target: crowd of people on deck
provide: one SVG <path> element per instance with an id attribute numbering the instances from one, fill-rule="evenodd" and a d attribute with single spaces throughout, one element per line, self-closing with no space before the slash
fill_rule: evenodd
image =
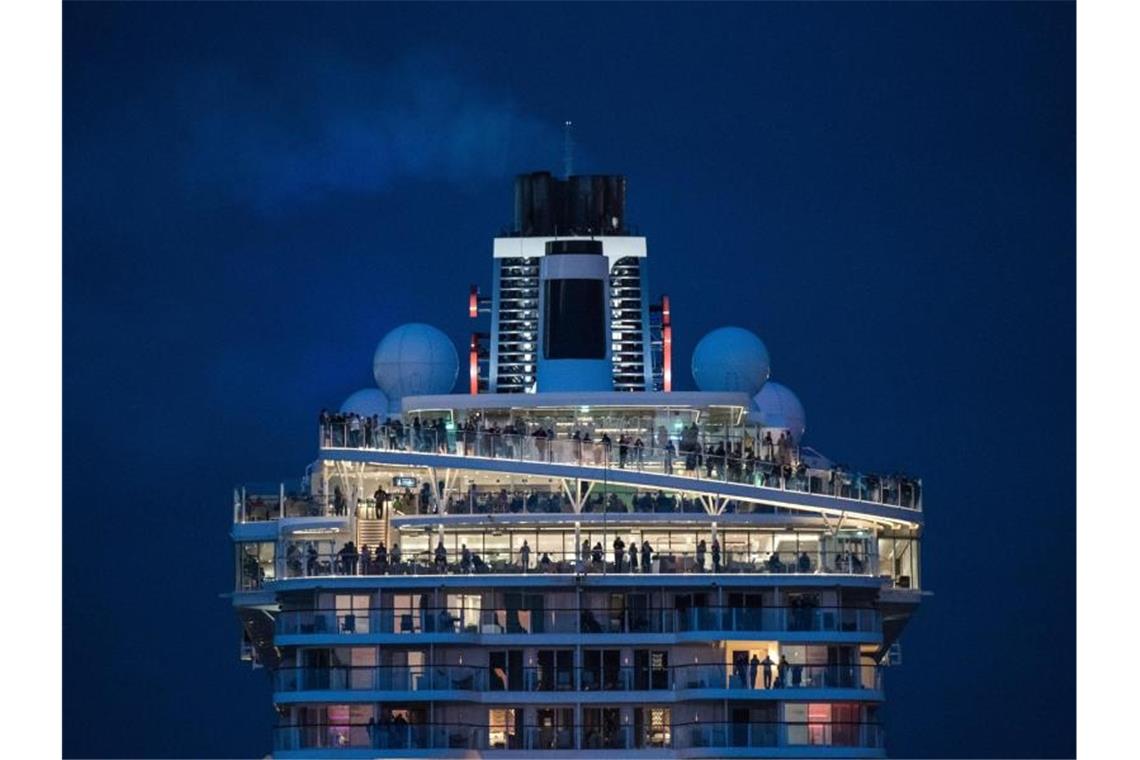
<path id="1" fill-rule="evenodd" d="M 424 422 L 417 415 L 409 425 L 405 425 L 400 418 L 393 419 L 387 416 L 382 422 L 379 415 L 366 416 L 351 412 L 333 413 L 326 409 L 322 409 L 319 416 L 322 446 L 331 447 L 366 448 L 428 452 L 449 452 L 447 425 L 442 417 Z"/>
<path id="2" fill-rule="evenodd" d="M 655 567 L 654 560 L 675 562 L 676 556 L 669 551 L 663 558 L 647 539 L 632 539 L 628 545 L 620 535 L 615 537 L 608 552 L 600 541 L 583 540 L 578 552 L 570 556 L 551 555 L 547 550 L 536 556 L 526 539 L 507 561 L 497 560 L 494 566 L 462 542 L 457 557 L 452 557 L 441 539 L 432 551 L 420 552 L 405 566 L 402 550 L 397 542 L 389 549 L 382 540 L 374 548 L 364 544 L 358 548 L 350 539 L 336 552 L 321 553 L 313 542 L 291 543 L 285 548 L 286 577 L 329 575 L 378 575 L 414 573 L 449 574 L 476 574 L 492 572 L 580 572 L 643 573 L 666 572 L 739 572 L 739 564 L 729 567 L 718 538 L 698 540 L 691 562 L 682 568 L 671 565 L 667 570 Z M 783 560 L 780 553 L 771 552 L 766 560 L 749 565 L 750 571 L 778 574 L 828 572 L 863 574 L 865 560 L 851 551 L 828 553 L 824 565 L 806 551 L 801 551 L 788 561 Z M 248 581 L 259 586 L 265 574 L 255 557 L 245 555 L 243 569 Z"/>
<path id="3" fill-rule="evenodd" d="M 454 492 L 449 492 L 443 504 L 445 514 L 568 514 L 574 512 L 572 501 L 566 493 L 531 488 L 517 489 L 482 489 L 472 484 L 465 495 Z M 580 512 L 598 514 L 669 513 L 707 514 L 706 503 L 697 498 L 655 490 L 599 493 L 593 491 L 582 500 Z M 438 514 L 441 510 L 429 483 L 424 483 L 415 491 L 406 487 L 399 493 L 389 493 L 381 484 L 371 498 L 356 501 L 355 508 L 338 483 L 334 485 L 329 507 L 331 515 L 344 516 L 355 509 L 356 514 L 367 519 L 378 519 L 391 510 L 393 514 Z M 771 506 L 729 499 L 724 501 L 724 513 L 767 512 L 774 510 Z M 258 504 L 260 497 L 250 497 L 247 501 L 247 510 L 262 510 L 253 514 L 267 514 L 265 507 Z M 315 497 L 310 501 L 317 505 Z"/>
<path id="4" fill-rule="evenodd" d="M 736 439 L 721 438 L 719 427 L 703 431 L 695 420 L 673 436 L 661 425 L 655 431 L 619 432 L 615 441 L 607 431 L 595 440 L 589 430 L 576 429 L 559 439 L 553 427 L 513 420 L 501 426 L 470 416 L 451 432 L 444 417 L 424 419 L 417 415 L 406 425 L 401 419 L 320 411 L 321 445 L 387 449 L 515 459 L 533 459 L 642 470 L 651 462 L 665 473 L 785 489 L 807 491 L 859 499 L 914 506 L 919 503 L 919 481 L 904 474 L 881 475 L 857 473 L 840 464 L 823 473 L 810 469 L 790 431 L 765 429 L 758 439 L 746 428 L 739 429 Z M 555 458 L 555 441 L 564 444 Z"/>
<path id="5" fill-rule="evenodd" d="M 446 514 L 466 514 L 573 513 L 573 507 L 568 495 L 560 493 L 532 491 L 526 492 L 515 491 L 511 492 L 501 488 L 496 492 L 481 491 L 472 486 L 469 490 L 466 498 L 453 495 L 448 496 L 446 507 Z"/>
<path id="6" fill-rule="evenodd" d="M 392 568 L 402 566 L 403 558 L 399 543 L 394 543 L 390 551 L 381 540 L 374 550 L 365 544 L 358 549 L 355 543 L 350 540 L 332 555 L 320 553 L 314 542 L 308 542 L 303 549 L 296 543 L 291 543 L 287 546 L 285 560 L 289 576 L 308 576 L 332 574 L 339 575 L 381 575 L 388 574 Z"/>

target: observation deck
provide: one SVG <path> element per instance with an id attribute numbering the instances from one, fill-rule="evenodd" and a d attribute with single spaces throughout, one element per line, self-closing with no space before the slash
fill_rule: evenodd
<path id="1" fill-rule="evenodd" d="M 756 506 L 803 512 L 839 519 L 851 513 L 899 526 L 922 527 L 922 480 L 901 474 L 879 475 L 852 471 L 790 441 L 772 440 L 773 432 L 747 420 L 748 397 L 733 393 L 608 393 L 412 397 L 403 400 L 404 418 L 415 422 L 395 427 L 376 422 L 371 432 L 345 423 L 327 422 L 320 427 L 319 448 L 323 460 L 425 468 L 437 471 L 464 471 L 558 478 L 566 485 L 573 512 L 585 518 L 590 512 L 588 496 L 598 484 L 686 494 L 699 500 L 705 514 L 724 517 L 757 512 Z M 444 503 L 435 513 L 454 523 L 461 510 Z"/>
<path id="2" fill-rule="evenodd" d="M 493 575 L 498 586 L 559 586 L 566 575 L 588 585 L 630 582 L 645 586 L 703 584 L 711 573 L 725 586 L 746 585 L 765 575 L 766 586 L 884 585 L 902 594 L 917 589 L 917 540 L 923 523 L 921 479 L 900 475 L 883 476 L 853 472 L 782 439 L 777 446 L 761 427 L 747 425 L 739 394 L 676 393 L 572 394 L 593 404 L 569 404 L 570 395 L 413 397 L 403 401 L 410 424 L 381 424 L 378 418 L 350 421 L 321 420 L 317 466 L 305 488 L 234 492 L 234 540 L 286 540 L 286 549 L 241 584 L 243 590 L 259 589 L 267 579 L 281 590 L 319 587 L 323 579 L 337 577 L 346 589 L 367 584 L 353 579 L 381 575 L 392 587 L 462 586 L 467 575 Z M 359 555 L 347 542 L 364 525 L 376 525 L 370 546 L 387 540 L 393 553 Z M 580 433 L 584 421 L 601 439 Z"/>
<path id="3" fill-rule="evenodd" d="M 617 447 L 596 442 L 538 439 L 531 436 L 480 433 L 443 437 L 429 431 L 415 448 L 382 440 L 371 446 L 335 445 L 330 437 L 320 449 L 321 458 L 341 461 L 443 469 L 464 469 L 498 473 L 556 477 L 567 480 L 682 492 L 702 497 L 708 515 L 723 515 L 729 501 L 761 505 L 839 517 L 851 513 L 915 527 L 922 526 L 921 479 L 857 475 L 835 469 L 801 468 L 788 473 L 761 458 L 750 462 L 741 457 L 714 454 L 691 458 L 692 464 L 658 447 L 630 447 L 627 461 L 619 461 Z M 712 460 L 711 470 L 700 466 L 703 460 Z M 435 517 L 459 517 L 446 510 Z"/>

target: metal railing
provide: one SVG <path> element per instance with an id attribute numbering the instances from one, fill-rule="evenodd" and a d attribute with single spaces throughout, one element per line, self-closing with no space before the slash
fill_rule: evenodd
<path id="1" fill-rule="evenodd" d="M 449 431 L 382 428 L 367 436 L 352 431 L 347 424 L 319 425 L 320 448 L 344 448 L 448 455 L 583 466 L 614 470 L 642 471 L 836 497 L 851 500 L 921 510 L 922 479 L 905 476 L 856 473 L 839 468 L 827 470 L 813 469 L 797 462 L 794 454 L 782 456 L 760 444 L 752 456 L 733 451 L 740 439 L 728 437 L 729 449 L 715 448 L 727 442 L 725 437 L 706 435 L 697 443 L 661 447 L 647 441 L 640 446 L 612 441 L 590 441 L 508 433 Z"/>
<path id="2" fill-rule="evenodd" d="M 279 668 L 274 672 L 275 690 L 281 692 L 292 692 L 318 690 L 422 691 L 436 690 L 481 691 L 486 689 L 487 669 L 468 666 L 438 665 L 434 666 L 344 666 Z"/>
<path id="3" fill-rule="evenodd" d="M 746 574 L 850 575 L 872 577 L 879 575 L 879 564 L 876 556 L 861 557 L 845 551 L 811 551 L 771 553 L 767 559 L 730 552 L 719 553 L 671 550 L 646 554 L 639 546 L 637 553 L 625 549 L 619 558 L 611 551 L 592 549 L 587 552 L 527 552 L 492 551 L 481 554 L 472 551 L 465 557 L 461 551 L 444 553 L 425 551 L 395 556 L 390 550 L 379 556 L 370 547 L 367 555 L 361 551 L 364 547 L 330 552 L 311 551 L 296 543 L 287 546 L 285 556 L 276 558 L 276 579 L 330 576 L 471 575 L 488 574 L 698 574 L 703 573 Z"/>
<path id="4" fill-rule="evenodd" d="M 690 722 L 644 728 L 639 731 L 630 726 L 598 725 L 588 722 L 579 725 L 541 726 L 517 723 L 502 724 L 375 722 L 364 723 L 321 723 L 278 726 L 275 730 L 274 749 L 280 751 L 319 749 L 365 749 L 382 750 L 441 749 L 517 750 L 528 752 L 565 749 L 604 749 L 623 750 L 647 748 L 765 748 L 789 746 L 823 746 L 874 749 L 884 746 L 881 725 L 869 722 Z"/>
<path id="5" fill-rule="evenodd" d="M 815 665 L 770 661 L 751 664 L 699 663 L 658 667 L 616 666 L 527 666 L 517 672 L 465 665 L 279 667 L 274 673 L 275 691 L 282 692 L 339 690 L 356 691 L 425 691 L 614 692 L 694 690 L 733 690 L 745 693 L 768 690 L 807 689 L 846 689 L 882 691 L 882 670 L 878 665 Z"/>
<path id="6" fill-rule="evenodd" d="M 680 610 L 671 609 L 621 610 L 589 609 L 490 609 L 476 610 L 435 607 L 405 608 L 375 608 L 350 611 L 328 609 L 306 610 L 287 610 L 277 613 L 277 634 L 407 634 L 440 633 L 459 635 L 490 635 L 568 633 L 587 635 L 621 633 L 743 632 L 752 633 L 789 632 L 875 633 L 881 630 L 881 614 L 875 609 L 852 607 L 811 607 L 803 606 L 750 609 L 734 607 L 703 607 Z"/>

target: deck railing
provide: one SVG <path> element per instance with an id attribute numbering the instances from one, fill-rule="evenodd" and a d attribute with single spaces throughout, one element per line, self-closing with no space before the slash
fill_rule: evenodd
<path id="1" fill-rule="evenodd" d="M 563 692 L 607 692 L 709 690 L 731 690 L 744 694 L 772 690 L 779 691 L 778 698 L 794 699 L 797 689 L 837 689 L 882 691 L 881 667 L 876 665 L 814 665 L 773 661 L 750 664 L 698 663 L 658 667 L 612 666 L 604 665 L 577 667 L 528 666 L 517 672 L 494 668 L 463 665 L 280 667 L 274 673 L 275 690 L 279 692 L 328 691 L 366 691 Z"/>
<path id="2" fill-rule="evenodd" d="M 245 484 L 234 488 L 233 497 L 234 523 L 247 523 L 262 522 L 286 518 L 348 516 L 348 506 L 346 500 L 342 502 L 309 493 L 297 483 L 280 482 L 271 484 Z"/>
<path id="3" fill-rule="evenodd" d="M 275 687 L 278 692 L 292 692 L 318 690 L 421 691 L 482 691 L 486 689 L 487 669 L 467 666 L 437 665 L 433 666 L 346 666 L 279 668 L 274 673 Z"/>
<path id="4" fill-rule="evenodd" d="M 276 633 L 280 635 L 311 634 L 421 634 L 428 633 L 462 635 L 559 634 L 598 635 L 620 633 L 674 633 L 707 632 L 762 633 L 800 632 L 876 633 L 881 630 L 880 613 L 875 609 L 855 607 L 702 607 L 683 610 L 667 609 L 623 610 L 583 609 L 460 609 L 427 606 L 418 608 L 388 607 L 348 611 L 328 609 L 282 611 L 278 613 Z"/>
<path id="5" fill-rule="evenodd" d="M 365 449 L 584 466 L 606 470 L 642 471 L 806 493 L 814 493 L 844 499 L 921 510 L 922 480 L 901 475 L 880 475 L 855 473 L 839 468 L 826 470 L 814 469 L 788 455 L 784 457 L 757 444 L 754 457 L 714 448 L 726 439 L 709 435 L 693 449 L 686 449 L 685 444 L 660 446 L 649 440 L 641 446 L 611 442 L 557 439 L 531 435 L 462 431 L 448 431 L 381 428 L 368 434 L 345 423 L 319 426 L 319 444 L 322 449 Z"/>
<path id="6" fill-rule="evenodd" d="M 517 750 L 526 752 L 575 749 L 603 750 L 715 748 L 762 748 L 814 746 L 878 749 L 884 746 L 881 725 L 869 722 L 741 722 L 705 721 L 648 726 L 639 731 L 629 726 L 584 723 L 580 725 L 542 726 L 524 724 L 410 723 L 399 721 L 387 722 L 286 725 L 275 728 L 275 749 L 279 751 L 322 749 L 420 750 L 425 749 Z"/>
<path id="7" fill-rule="evenodd" d="M 635 556 L 624 550 L 619 561 L 613 554 L 602 551 L 574 552 L 489 551 L 485 557 L 472 551 L 467 557 L 453 551 L 443 555 L 424 550 L 410 555 L 401 553 L 396 561 L 389 552 L 379 557 L 370 550 L 365 556 L 357 546 L 355 552 L 342 549 L 332 552 L 308 551 L 300 543 L 288 545 L 285 556 L 277 559 L 276 579 L 337 576 L 466 575 L 496 574 L 531 575 L 570 574 L 733 574 L 878 576 L 879 564 L 875 555 L 860 557 L 847 551 L 811 551 L 771 553 L 765 558 L 729 552 L 715 555 L 709 552 L 670 550 L 660 552 L 639 550 Z"/>

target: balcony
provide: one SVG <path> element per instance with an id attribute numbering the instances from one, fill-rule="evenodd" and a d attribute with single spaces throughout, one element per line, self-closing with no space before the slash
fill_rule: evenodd
<path id="1" fill-rule="evenodd" d="M 288 610 L 277 613 L 276 636 L 305 635 L 340 636 L 381 634 L 386 635 L 440 634 L 476 641 L 481 638 L 507 635 L 570 634 L 585 636 L 621 634 L 668 634 L 679 635 L 707 633 L 729 638 L 787 638 L 783 634 L 847 634 L 880 635 L 882 623 L 880 613 L 875 609 L 855 607 L 769 607 L 754 609 L 727 607 L 707 607 L 678 610 L 615 611 L 590 609 L 452 609 L 439 607 L 397 608 L 388 607 L 363 610 Z"/>
<path id="2" fill-rule="evenodd" d="M 694 722 L 637 731 L 631 726 L 602 727 L 591 725 L 571 726 L 499 725 L 447 723 L 420 724 L 371 722 L 365 723 L 287 725 L 275 728 L 274 750 L 281 753 L 311 750 L 358 751 L 344 753 L 349 757 L 388 756 L 411 750 L 448 749 L 519 751 L 529 753 L 563 750 L 673 750 L 673 757 L 711 757 L 701 749 L 763 750 L 768 754 L 791 757 L 880 757 L 884 742 L 880 724 L 868 722 Z M 839 752 L 819 752 L 825 748 Z"/>
<path id="3" fill-rule="evenodd" d="M 740 667 L 717 663 L 698 663 L 655 668 L 613 667 L 525 667 L 521 673 L 506 674 L 487 667 L 455 665 L 415 666 L 333 666 L 321 668 L 281 667 L 274 672 L 275 691 L 282 695 L 318 691 L 425 693 L 423 699 L 439 699 L 437 692 L 466 692 L 476 701 L 495 703 L 529 694 L 565 694 L 578 701 L 585 694 L 619 699 L 626 693 L 631 700 L 710 699 L 881 699 L 883 670 L 877 665 L 815 665 L 774 663 Z M 668 696 L 647 696 L 641 692 L 665 692 Z M 843 691 L 830 696 L 820 691 Z"/>
<path id="4" fill-rule="evenodd" d="M 464 666 L 441 666 L 402 666 L 394 667 L 372 666 L 345 666 L 321 668 L 278 668 L 274 673 L 275 692 L 283 693 L 318 691 L 383 691 L 396 692 L 455 691 L 474 692 L 486 690 L 487 669 Z"/>

